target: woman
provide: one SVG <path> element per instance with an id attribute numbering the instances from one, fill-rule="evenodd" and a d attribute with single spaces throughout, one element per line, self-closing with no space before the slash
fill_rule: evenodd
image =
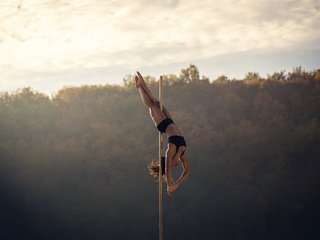
<path id="1" fill-rule="evenodd" d="M 147 86 L 143 78 L 138 71 L 135 77 L 135 82 L 136 86 L 140 93 L 143 102 L 149 109 L 151 117 L 155 125 L 159 131 L 166 134 L 168 138 L 168 144 L 166 153 L 165 166 L 165 177 L 167 184 L 167 192 L 169 196 L 173 192 L 184 182 L 190 173 L 190 169 L 188 160 L 185 156 L 186 147 L 186 143 L 178 128 L 174 123 L 171 116 L 165 107 L 163 107 L 163 111 L 161 111 L 159 101 L 155 97 L 151 91 Z M 172 180 L 171 173 L 171 167 L 177 167 L 180 162 L 183 167 L 183 171 L 179 179 L 174 183 L 170 181 Z M 151 175 L 155 177 L 159 177 L 159 161 L 150 163 L 148 167 Z"/>

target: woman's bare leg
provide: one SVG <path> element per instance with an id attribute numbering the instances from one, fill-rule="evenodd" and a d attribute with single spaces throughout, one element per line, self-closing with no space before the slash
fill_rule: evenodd
<path id="1" fill-rule="evenodd" d="M 149 96 L 149 99 L 155 103 L 158 101 L 157 99 L 149 88 L 146 84 L 142 76 L 139 72 L 137 72 L 138 78 L 138 82 L 139 80 L 140 86 L 144 89 L 145 93 Z"/>
<path id="2" fill-rule="evenodd" d="M 139 91 L 141 98 L 144 104 L 149 108 L 151 108 L 154 104 L 150 99 L 149 97 L 145 92 L 143 88 L 139 86 L 140 87 L 137 87 Z"/>
<path id="3" fill-rule="evenodd" d="M 142 77 L 135 76 L 135 84 L 137 89 L 138 89 L 143 102 L 148 108 L 151 108 L 154 103 L 152 99 L 151 100 L 149 96 L 143 87 L 142 86 L 144 82 L 142 76 L 140 75 Z"/>
<path id="4" fill-rule="evenodd" d="M 143 89 L 146 95 L 147 94 L 148 96 L 150 101 L 152 101 L 156 106 L 160 108 L 160 103 L 153 94 L 151 90 L 149 89 L 144 80 L 142 76 L 139 72 L 137 72 L 138 78 L 137 80 L 136 78 L 136 83 L 138 83 Z M 163 106 L 163 112 L 166 117 L 172 119 L 172 117 L 167 109 Z"/>
<path id="5" fill-rule="evenodd" d="M 144 88 L 141 87 L 141 83 L 139 81 L 138 77 L 135 78 L 136 84 L 136 86 L 138 89 L 143 102 L 149 109 L 151 117 L 155 124 L 156 125 L 158 125 L 165 117 L 164 113 L 162 112 L 161 111 L 159 107 L 150 99 L 148 94 L 145 92 Z"/>
<path id="6" fill-rule="evenodd" d="M 166 117 L 167 118 L 172 119 L 172 117 L 168 110 L 167 110 L 165 106 L 163 106 L 163 110 L 162 111 Z M 160 108 L 160 104 L 159 102 L 157 106 Z"/>

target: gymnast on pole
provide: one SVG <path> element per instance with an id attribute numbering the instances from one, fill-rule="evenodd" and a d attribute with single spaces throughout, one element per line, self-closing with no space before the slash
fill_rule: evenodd
<path id="1" fill-rule="evenodd" d="M 155 125 L 160 132 L 166 134 L 168 139 L 168 143 L 166 152 L 165 165 L 165 172 L 161 174 L 163 175 L 163 179 L 167 182 L 167 194 L 170 196 L 187 178 L 190 173 L 190 168 L 188 160 L 185 155 L 186 149 L 186 143 L 184 138 L 178 128 L 173 121 L 171 116 L 167 109 L 163 106 L 163 111 L 161 111 L 159 102 L 148 87 L 145 82 L 141 74 L 138 71 L 135 77 L 135 83 L 136 87 L 139 91 L 143 102 L 149 109 L 151 117 Z M 171 167 L 177 167 L 181 162 L 183 171 L 179 179 L 174 183 L 171 174 Z M 154 178 L 159 178 L 159 161 L 151 162 L 148 167 L 150 173 Z"/>

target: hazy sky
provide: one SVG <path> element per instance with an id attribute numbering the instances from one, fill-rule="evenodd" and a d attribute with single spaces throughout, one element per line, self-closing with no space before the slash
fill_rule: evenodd
<path id="1" fill-rule="evenodd" d="M 213 79 L 222 74 L 232 77 L 243 77 L 247 71 L 257 71 L 263 74 L 284 69 L 289 70 L 294 66 L 300 65 L 308 70 L 320 69 L 320 0 L 163 0 L 109 0 L 2 0 L 0 4 L 0 91 L 12 90 L 26 86 L 48 93 L 53 93 L 63 86 L 90 84 L 121 83 L 124 76 L 138 70 L 145 74 L 156 76 L 172 73 L 177 74 L 192 62 L 199 67 L 200 73 Z"/>

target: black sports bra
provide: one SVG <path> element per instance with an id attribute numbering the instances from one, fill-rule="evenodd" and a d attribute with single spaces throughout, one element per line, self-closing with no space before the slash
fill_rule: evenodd
<path id="1" fill-rule="evenodd" d="M 166 130 L 169 125 L 173 123 L 174 124 L 173 120 L 169 118 L 165 118 L 164 120 L 160 122 L 157 126 L 157 128 L 160 132 L 165 133 Z"/>

